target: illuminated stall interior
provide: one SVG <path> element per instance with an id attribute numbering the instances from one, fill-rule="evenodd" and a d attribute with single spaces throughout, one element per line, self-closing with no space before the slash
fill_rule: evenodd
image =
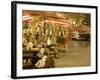
<path id="1" fill-rule="evenodd" d="M 48 41 L 50 38 L 50 42 L 49 44 L 55 44 L 59 45 L 61 43 L 65 44 L 71 41 L 72 37 L 72 21 L 70 17 L 65 18 L 67 19 L 61 17 L 60 19 L 59 16 L 56 15 L 56 17 L 54 12 L 48 12 L 44 14 L 43 13 L 45 12 L 37 12 L 27 11 L 23 11 L 23 39 L 26 38 L 28 39 L 26 40 L 32 41 L 34 45 L 38 45 L 39 44 L 44 43 L 48 44 Z M 62 41 L 56 39 L 61 36 L 63 37 Z M 25 36 L 26 33 L 28 37 Z M 35 37 L 34 39 L 33 41 L 33 37 Z"/>

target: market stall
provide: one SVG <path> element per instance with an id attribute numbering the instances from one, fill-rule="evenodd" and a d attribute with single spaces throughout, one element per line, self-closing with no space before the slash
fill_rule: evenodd
<path id="1" fill-rule="evenodd" d="M 51 17 L 43 17 L 39 15 L 35 16 L 37 15 L 33 16 L 35 15 L 24 15 L 23 18 L 23 59 L 28 58 L 26 57 L 31 58 L 32 58 L 32 55 L 40 53 L 39 52 L 40 48 L 44 47 L 42 48 L 44 48 L 46 53 L 50 55 L 48 56 L 52 55 L 56 58 L 58 54 L 62 52 L 68 50 L 66 49 L 70 43 L 72 39 L 72 33 L 73 29 L 72 26 L 72 22 L 70 18 L 66 19 Z M 42 45 L 42 47 L 38 47 L 38 45 Z"/>

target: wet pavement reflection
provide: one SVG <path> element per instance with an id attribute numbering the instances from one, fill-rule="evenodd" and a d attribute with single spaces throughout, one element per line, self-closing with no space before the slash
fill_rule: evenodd
<path id="1" fill-rule="evenodd" d="M 91 61 L 90 58 L 91 54 L 90 53 L 90 41 L 72 41 L 69 47 L 65 49 L 68 51 L 61 53 L 59 53 L 59 58 L 57 59 L 55 59 L 55 66 L 58 67 L 75 67 L 86 66 L 90 66 Z"/>

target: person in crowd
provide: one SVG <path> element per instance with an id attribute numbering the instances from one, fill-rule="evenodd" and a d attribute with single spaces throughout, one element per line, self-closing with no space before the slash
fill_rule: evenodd
<path id="1" fill-rule="evenodd" d="M 42 59 L 38 60 L 39 61 L 35 64 L 37 68 L 53 68 L 55 63 L 54 64 L 54 60 L 51 54 L 48 53 L 50 52 L 45 52 L 45 48 L 41 48 L 40 51 L 41 52 L 37 55 Z"/>
<path id="2" fill-rule="evenodd" d="M 38 60 L 42 59 L 36 54 L 38 53 L 33 53 L 32 58 L 32 64 L 33 68 L 37 68 L 37 66 L 35 65 L 38 61 Z"/>
<path id="3" fill-rule="evenodd" d="M 38 54 L 37 54 L 39 58 L 42 58 L 39 60 L 38 61 L 35 65 L 37 68 L 43 68 L 45 65 L 45 63 L 47 56 L 44 55 L 45 49 L 43 48 L 41 48 Z"/>
<path id="4" fill-rule="evenodd" d="M 33 44 L 30 40 L 30 42 L 28 42 L 27 46 L 27 50 L 32 50 L 33 48 Z"/>
<path id="5" fill-rule="evenodd" d="M 54 68 L 55 66 L 54 57 L 51 55 L 49 49 L 46 54 L 45 52 L 45 54 L 47 57 L 44 68 Z"/>
<path id="6" fill-rule="evenodd" d="M 32 69 L 32 61 L 29 57 L 29 59 L 27 59 L 27 61 L 26 65 L 28 69 Z"/>
<path id="7" fill-rule="evenodd" d="M 23 43 L 23 48 L 26 48 L 28 43 L 27 39 L 24 38 Z"/>
<path id="8" fill-rule="evenodd" d="M 36 66 L 39 68 L 44 68 L 46 63 L 47 56 L 45 55 L 43 55 L 41 59 L 36 63 Z"/>

